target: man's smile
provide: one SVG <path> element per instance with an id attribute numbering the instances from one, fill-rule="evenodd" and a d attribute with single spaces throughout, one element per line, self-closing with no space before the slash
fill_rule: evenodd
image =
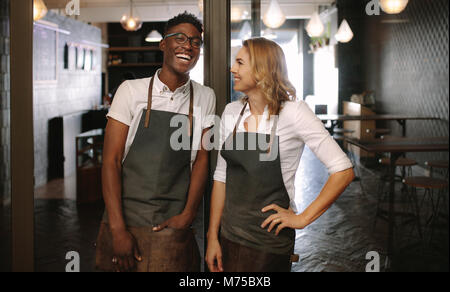
<path id="1" fill-rule="evenodd" d="M 181 53 L 179 53 L 175 55 L 178 59 L 184 61 L 182 62 L 191 63 L 189 62 L 193 59 L 192 58 L 190 55 Z"/>

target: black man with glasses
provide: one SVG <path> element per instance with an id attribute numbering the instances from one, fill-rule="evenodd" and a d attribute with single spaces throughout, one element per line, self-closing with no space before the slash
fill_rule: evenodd
<path id="1" fill-rule="evenodd" d="M 164 55 L 163 66 L 153 77 L 126 81 L 118 89 L 109 113 L 104 145 L 102 177 L 103 193 L 106 208 L 97 241 L 96 264 L 97 269 L 105 271 L 180 272 L 200 272 L 200 255 L 191 225 L 195 217 L 203 195 L 208 175 L 209 154 L 201 145 L 203 135 L 213 126 L 216 100 L 213 90 L 190 80 L 189 73 L 197 63 L 203 42 L 202 37 L 203 30 L 201 22 L 193 15 L 185 12 L 168 21 L 160 48 Z M 179 149 L 173 146 L 170 139 L 177 131 L 183 133 L 182 137 L 187 138 L 187 146 Z M 180 118 L 185 121 L 177 127 L 171 127 L 171 120 Z"/>

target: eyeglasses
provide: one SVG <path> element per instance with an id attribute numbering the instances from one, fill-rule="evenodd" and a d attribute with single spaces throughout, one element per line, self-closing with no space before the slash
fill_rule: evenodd
<path id="1" fill-rule="evenodd" d="M 179 33 L 175 33 L 169 34 L 164 37 L 164 39 L 166 39 L 170 37 L 175 37 L 176 44 L 177 43 L 181 45 L 184 44 L 189 40 L 191 46 L 198 49 L 202 47 L 203 43 L 203 41 L 201 38 L 197 37 L 189 37 L 185 34 L 180 32 Z"/>

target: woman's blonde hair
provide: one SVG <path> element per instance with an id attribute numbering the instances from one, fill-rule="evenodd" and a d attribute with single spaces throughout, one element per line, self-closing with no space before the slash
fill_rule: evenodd
<path id="1" fill-rule="evenodd" d="M 273 41 L 263 38 L 252 38 L 243 42 L 244 47 L 248 49 L 249 56 L 254 78 L 258 88 L 262 91 L 268 104 L 269 110 L 269 115 L 279 115 L 284 102 L 295 99 L 296 95 L 296 90 L 288 78 L 288 74 L 286 61 L 284 53 L 280 46 Z"/>

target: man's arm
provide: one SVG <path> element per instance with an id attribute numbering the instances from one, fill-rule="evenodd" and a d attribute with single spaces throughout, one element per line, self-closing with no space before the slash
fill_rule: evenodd
<path id="1" fill-rule="evenodd" d="M 116 271 L 133 271 L 136 267 L 135 261 L 140 261 L 141 257 L 137 245 L 136 241 L 132 235 L 127 231 L 123 216 L 122 207 L 122 163 L 126 140 L 129 128 L 128 126 L 110 118 L 107 125 L 104 144 L 103 155 L 102 178 L 102 183 L 103 195 L 108 215 L 109 225 L 113 239 L 113 245 L 114 261 L 116 264 Z"/>
<path id="2" fill-rule="evenodd" d="M 129 128 L 128 126 L 110 118 L 107 125 L 106 129 L 103 152 L 102 181 L 102 185 L 103 195 L 108 215 L 109 223 L 112 232 L 122 230 L 126 230 L 126 228 L 122 212 L 121 196 L 122 182 L 121 176 L 122 170 L 122 162 L 124 150 Z"/>

